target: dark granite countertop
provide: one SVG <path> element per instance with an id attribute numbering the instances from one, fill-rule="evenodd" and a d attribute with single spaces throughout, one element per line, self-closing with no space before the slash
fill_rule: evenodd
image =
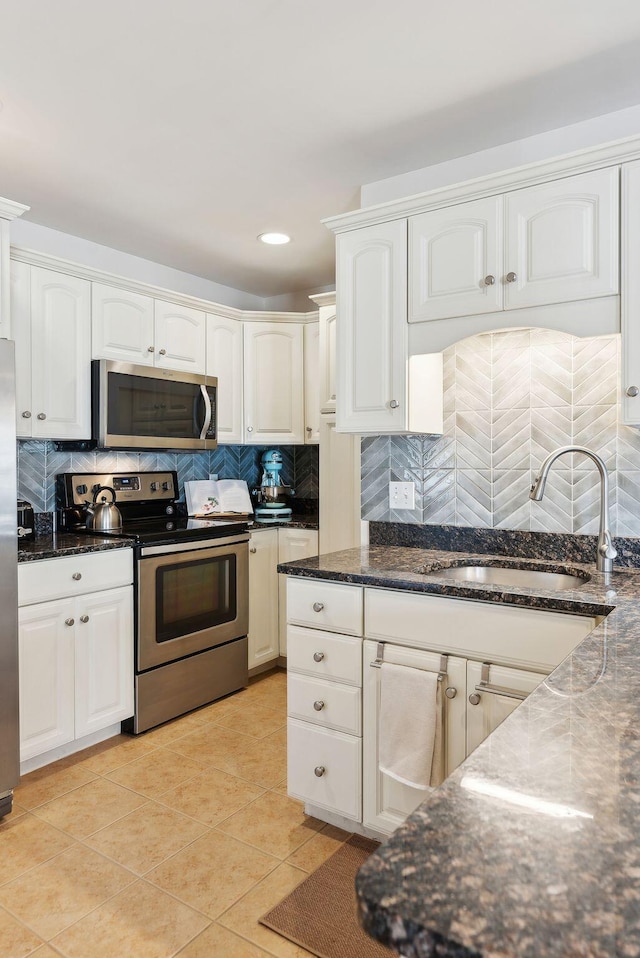
<path id="1" fill-rule="evenodd" d="M 573 652 L 410 817 L 362 868 L 356 882 L 363 927 L 374 937 L 408 958 L 454 956 L 598 958 L 640 955 L 640 571 L 620 570 L 605 577 L 588 564 L 568 563 L 591 574 L 591 579 L 575 590 L 559 592 L 438 580 L 419 571 L 429 564 L 442 565 L 462 558 L 461 552 L 379 545 L 283 564 L 278 569 L 291 575 L 561 610 L 607 615 Z"/>
<path id="2" fill-rule="evenodd" d="M 261 522 L 258 520 L 254 520 L 249 523 L 249 528 L 253 530 L 284 527 L 315 530 L 319 530 L 319 517 L 317 513 L 315 514 L 302 514 L 298 515 L 294 514 L 290 519 L 285 519 L 274 521 Z"/>
<path id="3" fill-rule="evenodd" d="M 80 535 L 72 533 L 53 533 L 46 535 L 40 535 L 30 540 L 19 540 L 18 547 L 18 563 L 67 556 L 112 549 L 131 548 L 132 541 L 88 535 Z"/>

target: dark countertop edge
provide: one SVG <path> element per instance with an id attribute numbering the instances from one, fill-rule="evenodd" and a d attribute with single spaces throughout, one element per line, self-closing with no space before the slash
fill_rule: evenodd
<path id="1" fill-rule="evenodd" d="M 41 537 L 18 546 L 17 559 L 19 564 L 28 562 L 116 549 L 131 548 L 132 544 L 131 540 L 72 535 L 66 533 L 59 536 L 55 534 L 51 536 Z"/>
<path id="2" fill-rule="evenodd" d="M 319 531 L 319 521 L 318 516 L 294 516 L 290 519 L 277 520 L 266 522 L 260 522 L 254 519 L 249 521 L 248 525 L 250 531 L 255 531 L 272 528 L 297 528 Z"/>

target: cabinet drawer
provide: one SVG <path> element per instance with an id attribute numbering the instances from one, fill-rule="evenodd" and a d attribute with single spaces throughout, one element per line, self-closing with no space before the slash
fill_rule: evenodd
<path id="1" fill-rule="evenodd" d="M 297 627 L 289 625 L 287 629 L 288 671 L 303 672 L 316 677 L 344 682 L 351 685 L 361 686 L 362 666 L 361 651 L 362 643 L 359 638 Z"/>
<path id="2" fill-rule="evenodd" d="M 355 821 L 361 821 L 361 739 L 335 731 L 330 731 L 292 719 L 288 720 L 288 790 L 290 795 L 319 806 L 325 807 Z M 319 776 L 314 773 L 316 769 L 325 771 Z"/>
<path id="3" fill-rule="evenodd" d="M 361 636 L 363 623 L 363 588 L 315 580 L 289 577 L 287 584 L 287 622 L 308 627 Z"/>
<path id="4" fill-rule="evenodd" d="M 125 548 L 96 553 L 27 562 L 18 564 L 18 589 L 19 605 L 24 606 L 53 599 L 72 596 L 131 584 L 133 580 L 132 551 Z"/>
<path id="5" fill-rule="evenodd" d="M 288 716 L 356 735 L 361 735 L 361 692 L 359 688 L 290 673 L 287 681 L 288 703 Z"/>

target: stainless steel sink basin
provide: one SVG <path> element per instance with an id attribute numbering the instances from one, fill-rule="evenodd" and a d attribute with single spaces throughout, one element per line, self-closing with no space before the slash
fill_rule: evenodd
<path id="1" fill-rule="evenodd" d="M 439 578 L 444 578 L 496 585 L 511 585 L 529 588 L 539 588 L 558 591 L 576 589 L 589 580 L 590 576 L 586 573 L 579 573 L 575 570 L 558 570 L 550 571 L 537 568 L 521 568 L 505 565 L 475 563 L 468 565 L 457 564 L 449 567 L 430 570 L 427 566 L 422 570 L 424 574 Z"/>

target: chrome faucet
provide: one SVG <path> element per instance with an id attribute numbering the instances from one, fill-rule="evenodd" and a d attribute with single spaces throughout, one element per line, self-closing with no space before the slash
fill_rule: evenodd
<path id="1" fill-rule="evenodd" d="M 613 569 L 613 561 L 618 554 L 613 544 L 610 528 L 608 499 L 609 495 L 609 481 L 606 466 L 602 458 L 588 448 L 579 446 L 566 446 L 557 449 L 548 455 L 541 465 L 539 472 L 532 485 L 529 496 L 533 501 L 541 501 L 544 494 L 547 477 L 551 466 L 560 455 L 572 453 L 580 453 L 592 459 L 598 469 L 600 476 L 600 519 L 596 563 L 596 568 L 598 572 L 610 573 Z"/>

